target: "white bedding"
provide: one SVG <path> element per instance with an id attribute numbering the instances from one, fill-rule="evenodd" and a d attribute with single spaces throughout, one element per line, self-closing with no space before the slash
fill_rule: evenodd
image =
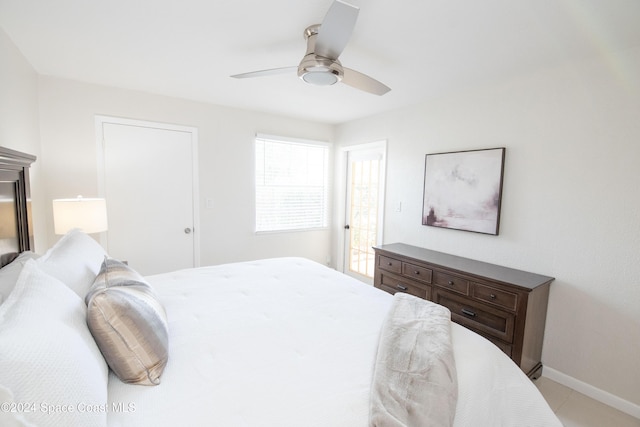
<path id="1" fill-rule="evenodd" d="M 366 427 L 368 423 L 370 389 L 380 328 L 391 303 L 391 295 L 316 263 L 300 258 L 275 259 L 200 268 L 147 277 L 165 306 L 169 320 L 170 356 L 159 386 L 151 387 L 124 384 L 111 373 L 108 386 L 109 402 L 108 425 L 113 427 L 172 426 L 302 427 Z M 509 358 L 485 339 L 453 323 L 452 336 L 458 379 L 459 396 L 454 426 L 557 426 L 561 425 L 535 387 Z"/>

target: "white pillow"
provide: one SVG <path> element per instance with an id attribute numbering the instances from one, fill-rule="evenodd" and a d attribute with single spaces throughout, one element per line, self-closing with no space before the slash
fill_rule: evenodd
<path id="1" fill-rule="evenodd" d="M 15 402 L 35 404 L 22 414 L 27 421 L 40 426 L 50 425 L 61 426 L 105 426 L 107 417 L 107 392 L 108 368 L 86 325 L 86 308 L 83 301 L 61 282 L 38 269 L 35 261 L 29 260 L 25 265 L 13 291 L 0 307 L 0 383 L 13 394 Z M 87 412 L 87 407 L 95 410 Z"/>
<path id="2" fill-rule="evenodd" d="M 83 299 L 97 276 L 106 253 L 99 243 L 78 229 L 70 231 L 65 235 L 37 261 L 43 271 L 64 283 Z"/>
<path id="3" fill-rule="evenodd" d="M 35 259 L 38 257 L 34 252 L 26 251 L 18 255 L 18 257 L 0 270 L 0 304 L 5 301 L 13 289 L 23 268 L 25 262 L 30 259 Z"/>

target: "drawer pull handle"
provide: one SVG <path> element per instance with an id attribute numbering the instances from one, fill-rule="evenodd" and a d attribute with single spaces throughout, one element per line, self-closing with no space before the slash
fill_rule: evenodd
<path id="1" fill-rule="evenodd" d="M 496 298 L 496 295 L 494 294 L 490 294 L 490 298 L 493 300 L 497 299 Z"/>
<path id="2" fill-rule="evenodd" d="M 464 308 L 462 309 L 461 310 L 462 314 L 472 317 L 475 317 L 476 315 L 476 313 L 470 310 Z"/>
<path id="3" fill-rule="evenodd" d="M 406 291 L 408 288 L 404 286 L 400 285 L 397 285 L 397 289 L 404 291 Z"/>
<path id="4" fill-rule="evenodd" d="M 420 271 L 416 271 L 418 270 L 414 271 L 415 276 L 416 275 L 419 275 L 420 273 Z"/>
<path id="5" fill-rule="evenodd" d="M 448 285 L 450 286 L 454 286 L 454 282 L 450 280 L 449 282 L 448 280 Z"/>
<path id="6" fill-rule="evenodd" d="M 394 264 L 392 262 L 388 262 L 388 266 L 392 266 Z"/>

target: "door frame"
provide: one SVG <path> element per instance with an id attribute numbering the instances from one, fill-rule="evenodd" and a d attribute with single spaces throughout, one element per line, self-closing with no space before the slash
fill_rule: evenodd
<path id="1" fill-rule="evenodd" d="M 382 157 L 380 174 L 381 180 L 380 184 L 381 194 L 380 201 L 378 233 L 377 239 L 380 245 L 383 241 L 384 225 L 384 212 L 386 192 L 386 175 L 387 143 L 386 139 L 373 142 L 356 144 L 341 147 L 340 151 L 339 164 L 340 176 L 338 182 L 340 183 L 338 199 L 338 209 L 337 224 L 338 226 L 336 256 L 336 269 L 344 273 L 348 266 L 346 260 L 347 253 L 345 249 L 347 244 L 348 232 L 344 228 L 347 222 L 347 213 L 349 202 L 347 199 L 349 181 L 348 170 L 349 165 L 348 163 L 349 153 L 353 151 L 357 151 L 378 150 L 382 151 Z M 360 279 L 367 279 L 366 276 L 361 276 Z M 373 284 L 373 279 L 366 281 Z"/>
<path id="2" fill-rule="evenodd" d="M 192 169 L 192 193 L 193 228 L 192 232 L 193 238 L 193 263 L 194 267 L 200 267 L 200 217 L 199 194 L 198 149 L 198 129 L 195 127 L 140 120 L 100 115 L 95 115 L 95 122 L 98 181 L 98 197 L 106 197 L 106 175 L 104 135 L 104 124 L 111 124 L 132 126 L 189 133 L 191 137 Z M 100 238 L 100 242 L 104 248 L 108 251 L 108 241 L 105 233 L 101 233 Z"/>

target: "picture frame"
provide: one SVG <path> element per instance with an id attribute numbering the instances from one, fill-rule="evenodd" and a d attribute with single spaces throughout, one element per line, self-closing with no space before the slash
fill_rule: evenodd
<path id="1" fill-rule="evenodd" d="M 505 155 L 505 147 L 430 154 L 425 155 L 425 166 L 422 225 L 461 230 L 498 236 L 499 230 Z"/>

